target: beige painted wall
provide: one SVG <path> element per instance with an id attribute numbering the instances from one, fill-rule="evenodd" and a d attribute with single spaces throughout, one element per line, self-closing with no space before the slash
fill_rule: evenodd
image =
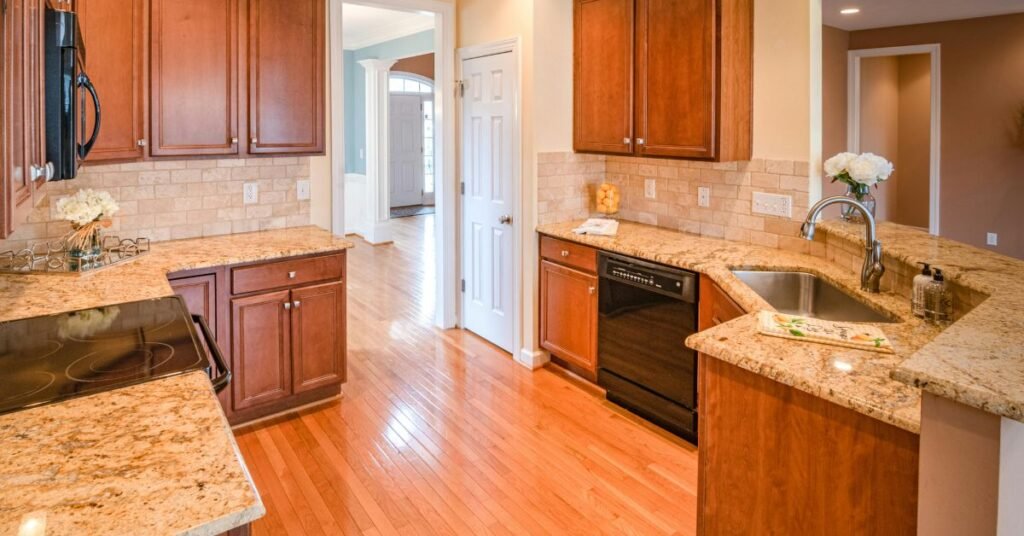
<path id="1" fill-rule="evenodd" d="M 811 150 L 811 72 L 812 50 L 811 21 L 813 0 L 755 0 L 754 58 L 753 153 L 756 158 L 808 161 Z"/>
<path id="2" fill-rule="evenodd" d="M 330 25 L 329 27 L 331 2 L 327 1 L 328 14 L 325 18 L 328 25 L 325 35 L 326 42 L 325 69 L 325 156 L 310 157 L 310 179 L 311 209 L 310 220 L 312 224 L 331 231 L 332 215 L 332 188 L 331 171 L 332 153 L 331 149 L 332 137 L 331 91 L 331 67 L 332 47 Z"/>
<path id="3" fill-rule="evenodd" d="M 929 225 L 930 181 L 931 75 L 930 54 L 915 54 L 898 57 L 898 81 L 899 87 L 898 136 L 899 182 L 894 198 L 897 209 L 890 220 L 903 224 L 927 229 Z"/>
<path id="4" fill-rule="evenodd" d="M 986 232 L 997 232 L 1000 245 L 989 249 L 1024 259 L 1024 234 L 1021 230 L 1020 207 L 1024 205 L 1024 181 L 1020 180 L 1020 170 L 1024 168 L 1024 148 L 1014 145 L 1012 138 L 1012 115 L 1024 98 L 1024 14 L 852 32 L 850 38 L 851 48 L 856 49 L 937 43 L 941 45 L 942 112 L 941 199 L 941 235 L 985 248 Z"/>
<path id="5" fill-rule="evenodd" d="M 822 34 L 822 98 L 823 102 L 822 155 L 826 159 L 838 153 L 848 151 L 847 135 L 848 123 L 847 119 L 848 111 L 847 87 L 848 81 L 848 68 L 849 32 L 834 27 L 824 26 Z M 823 186 L 823 197 L 843 194 L 846 188 L 841 182 L 832 183 L 825 179 Z M 829 217 L 838 216 L 838 209 L 830 209 Z"/>

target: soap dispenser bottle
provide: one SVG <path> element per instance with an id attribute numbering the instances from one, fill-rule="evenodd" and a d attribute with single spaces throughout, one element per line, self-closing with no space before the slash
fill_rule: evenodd
<path id="1" fill-rule="evenodd" d="M 933 273 L 928 263 L 917 263 L 923 266 L 921 273 L 915 276 L 912 281 L 911 309 L 914 315 L 921 318 L 925 317 L 925 290 L 933 279 Z"/>
<path id="2" fill-rule="evenodd" d="M 935 268 L 932 280 L 925 289 L 925 319 L 937 325 L 948 325 L 952 320 L 952 296 L 949 288 L 941 269 Z"/>

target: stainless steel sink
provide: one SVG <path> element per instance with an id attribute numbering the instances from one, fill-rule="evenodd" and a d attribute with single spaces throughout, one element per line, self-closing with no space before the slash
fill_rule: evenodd
<path id="1" fill-rule="evenodd" d="M 771 305 L 780 312 L 837 321 L 888 323 L 897 322 L 891 318 L 865 305 L 842 290 L 813 274 L 801 272 L 777 271 L 753 271 L 733 270 L 734 274 Z"/>

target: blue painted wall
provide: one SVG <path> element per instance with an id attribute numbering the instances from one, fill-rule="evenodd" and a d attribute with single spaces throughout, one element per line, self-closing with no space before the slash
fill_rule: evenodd
<path id="1" fill-rule="evenodd" d="M 434 52 L 434 30 L 429 30 L 360 49 L 344 51 L 345 115 L 345 160 L 347 173 L 366 173 L 365 152 L 365 130 L 366 126 L 365 103 L 365 69 L 356 62 L 365 59 L 399 59 Z M 364 153 L 361 158 L 360 149 Z"/>

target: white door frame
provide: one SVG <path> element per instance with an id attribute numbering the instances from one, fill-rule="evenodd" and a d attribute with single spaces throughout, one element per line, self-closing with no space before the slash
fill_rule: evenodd
<path id="1" fill-rule="evenodd" d="M 522 207 L 522 123 L 522 85 L 521 80 L 522 64 L 520 38 L 516 37 L 494 42 L 464 47 L 457 50 L 458 79 L 463 80 L 462 64 L 465 60 L 511 52 L 514 61 L 513 86 L 512 159 L 513 196 L 512 205 L 513 227 L 513 283 L 512 288 L 513 304 L 513 350 L 527 347 L 522 339 L 523 275 L 522 265 L 523 245 L 521 226 L 525 224 Z M 518 362 L 532 368 L 532 363 L 524 363 L 521 357 L 522 352 L 513 351 L 512 356 Z M 459 224 L 461 228 L 464 198 L 459 196 Z M 463 107 L 458 108 L 458 123 L 461 124 Z M 461 282 L 462 263 L 459 261 L 459 278 Z M 460 161 L 460 179 L 465 174 Z M 459 137 L 460 148 L 464 138 L 464 132 Z M 462 252 L 460 247 L 460 261 Z"/>
<path id="2" fill-rule="evenodd" d="M 435 226 L 435 238 L 437 246 L 435 292 L 436 297 L 435 325 L 443 329 L 455 327 L 457 323 L 459 289 L 457 231 L 459 221 L 457 203 L 458 180 L 456 162 L 456 123 L 457 117 L 454 88 L 455 72 L 455 35 L 456 17 L 454 4 L 440 0 L 329 0 L 331 57 L 330 65 L 332 134 L 331 138 L 332 172 L 332 226 L 335 234 L 344 234 L 344 71 L 342 21 L 342 3 L 349 3 L 407 11 L 425 11 L 435 14 L 434 44 L 435 62 L 435 139 L 435 199 L 439 224 Z"/>
<path id="3" fill-rule="evenodd" d="M 933 235 L 940 235 L 940 190 L 941 156 L 941 48 L 939 44 L 918 45 L 852 50 L 848 52 L 848 144 L 850 152 L 860 153 L 861 79 L 861 62 L 863 58 L 924 54 L 930 54 L 931 74 L 930 165 L 929 232 Z"/>

